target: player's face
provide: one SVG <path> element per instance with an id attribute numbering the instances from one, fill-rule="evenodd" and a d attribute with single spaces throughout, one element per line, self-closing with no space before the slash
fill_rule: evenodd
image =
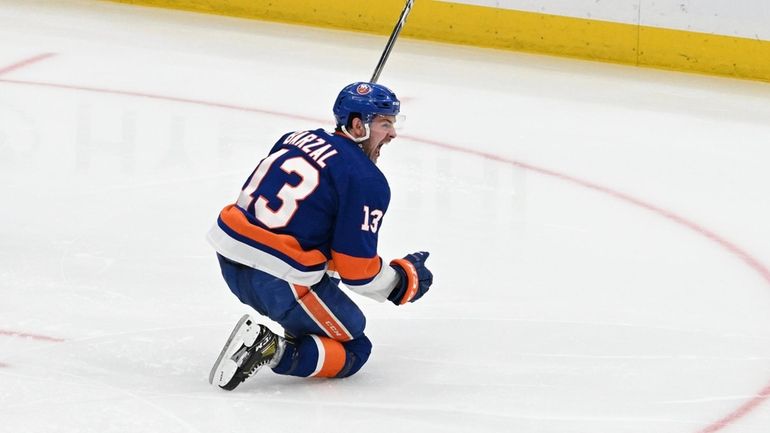
<path id="1" fill-rule="evenodd" d="M 395 139 L 397 135 L 395 127 L 396 116 L 384 116 L 376 115 L 370 125 L 370 138 L 363 142 L 362 146 L 365 153 L 375 164 L 380 155 L 381 149 L 384 145 Z"/>

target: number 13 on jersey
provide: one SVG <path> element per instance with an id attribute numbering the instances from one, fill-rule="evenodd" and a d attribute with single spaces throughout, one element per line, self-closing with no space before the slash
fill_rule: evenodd
<path id="1" fill-rule="evenodd" d="M 364 219 L 360 230 L 366 231 L 370 231 L 373 233 L 377 233 L 379 226 L 380 219 L 384 216 L 382 211 L 378 209 L 370 210 L 369 206 L 364 205 L 363 207 Z"/>
<path id="2" fill-rule="evenodd" d="M 318 186 L 320 180 L 318 170 L 301 156 L 289 158 L 282 162 L 279 168 L 288 174 L 297 174 L 300 178 L 300 182 L 296 185 L 285 183 L 277 192 L 276 197 L 281 201 L 281 205 L 274 211 L 268 206 L 269 200 L 261 194 L 255 199 L 254 194 L 274 163 L 281 157 L 287 153 L 289 149 L 282 149 L 271 154 L 260 163 L 249 182 L 241 192 L 236 204 L 243 209 L 248 210 L 252 203 L 254 204 L 254 214 L 258 220 L 271 229 L 279 228 L 287 226 L 297 210 L 300 202 L 309 196 Z"/>

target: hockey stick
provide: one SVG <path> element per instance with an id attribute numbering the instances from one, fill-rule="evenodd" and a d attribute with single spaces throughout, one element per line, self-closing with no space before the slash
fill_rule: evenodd
<path id="1" fill-rule="evenodd" d="M 393 30 L 387 43 L 384 51 L 381 56 L 370 81 L 372 83 L 376 83 L 388 58 L 398 36 L 405 23 L 407 16 L 411 10 L 414 0 L 407 0 L 403 10 L 402 11 L 399 20 Z"/>

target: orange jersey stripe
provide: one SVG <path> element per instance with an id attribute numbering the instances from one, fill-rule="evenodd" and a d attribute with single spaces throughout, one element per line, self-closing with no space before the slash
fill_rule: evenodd
<path id="1" fill-rule="evenodd" d="M 329 277 L 337 279 L 341 279 L 341 276 L 340 276 L 335 264 L 333 260 L 329 260 L 327 263 L 326 273 Z"/>
<path id="2" fill-rule="evenodd" d="M 305 286 L 297 285 L 293 285 L 296 294 L 299 302 L 308 314 L 324 331 L 330 338 L 339 341 L 349 341 L 353 339 L 349 332 L 328 309 L 317 294 Z"/>
<path id="3" fill-rule="evenodd" d="M 323 356 L 322 366 L 319 372 L 314 376 L 319 377 L 325 377 L 329 378 L 334 377 L 341 371 L 344 366 L 346 358 L 346 353 L 344 347 L 340 342 L 324 337 L 317 337 L 322 343 L 324 354 L 319 353 L 319 356 Z"/>
<path id="4" fill-rule="evenodd" d="M 335 264 L 333 260 L 329 260 L 327 263 L 327 271 L 332 272 L 338 272 L 338 271 Z"/>
<path id="5" fill-rule="evenodd" d="M 361 258 L 348 255 L 334 251 L 332 251 L 332 259 L 335 265 L 336 270 L 344 280 L 364 280 L 373 278 L 381 271 L 381 260 L 379 256 L 368 258 Z"/>
<path id="6" fill-rule="evenodd" d="M 304 250 L 296 239 L 289 235 L 285 235 L 275 234 L 250 223 L 244 214 L 233 204 L 225 207 L 220 213 L 220 217 L 227 226 L 239 234 L 278 251 L 286 255 L 301 265 L 310 267 L 325 263 L 328 259 L 319 250 L 312 250 L 308 251 Z"/>

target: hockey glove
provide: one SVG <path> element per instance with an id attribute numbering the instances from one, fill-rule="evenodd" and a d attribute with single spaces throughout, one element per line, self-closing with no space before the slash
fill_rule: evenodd
<path id="1" fill-rule="evenodd" d="M 396 305 L 402 305 L 408 302 L 414 302 L 425 294 L 429 289 L 433 280 L 433 276 L 429 269 L 425 266 L 425 262 L 429 256 L 429 252 L 417 252 L 406 256 L 402 259 L 395 259 L 390 262 L 390 266 L 394 268 L 399 276 L 399 282 L 387 298 Z"/>

